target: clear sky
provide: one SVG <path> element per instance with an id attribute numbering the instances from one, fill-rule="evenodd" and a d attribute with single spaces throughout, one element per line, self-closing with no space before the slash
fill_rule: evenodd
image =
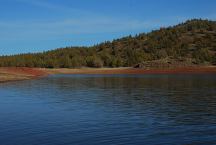
<path id="1" fill-rule="evenodd" d="M 131 34 L 133 35 L 137 33 L 146 32 L 165 26 L 176 24 L 192 18 L 207 18 L 212 20 L 216 20 L 216 0 L 0 0 L 0 55 L 43 51 L 68 46 L 87 46 Z"/>

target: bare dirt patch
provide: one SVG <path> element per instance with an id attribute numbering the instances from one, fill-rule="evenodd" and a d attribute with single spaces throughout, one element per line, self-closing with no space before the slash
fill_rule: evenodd
<path id="1" fill-rule="evenodd" d="M 12 67 L 10 68 L 0 68 L 0 82 L 15 81 L 22 80 L 31 79 L 47 75 L 47 73 L 41 69 L 33 68 L 20 68 L 22 67 L 18 68 Z"/>

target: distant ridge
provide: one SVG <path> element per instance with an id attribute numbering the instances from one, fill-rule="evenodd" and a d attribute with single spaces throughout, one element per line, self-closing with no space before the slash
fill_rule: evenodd
<path id="1" fill-rule="evenodd" d="M 146 34 L 142 33 L 133 37 L 129 36 L 114 40 L 111 42 L 108 41 L 91 47 L 67 47 L 41 53 L 24 54 L 8 56 L 0 56 L 0 67 L 31 67 L 54 68 L 66 68 L 89 67 L 129 67 L 133 66 L 138 67 L 161 67 L 180 66 L 203 65 L 211 65 L 216 64 L 216 21 L 197 19 L 192 19 L 180 24 L 170 27 L 159 29 Z"/>

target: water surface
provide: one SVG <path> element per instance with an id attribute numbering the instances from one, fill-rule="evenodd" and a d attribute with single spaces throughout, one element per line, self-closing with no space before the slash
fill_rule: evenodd
<path id="1" fill-rule="evenodd" d="M 55 75 L 40 79 L 0 84 L 0 144 L 5 145 L 104 145 L 137 145 L 145 144 L 149 145 L 154 144 L 216 144 L 216 76 L 204 74 L 202 75 Z"/>

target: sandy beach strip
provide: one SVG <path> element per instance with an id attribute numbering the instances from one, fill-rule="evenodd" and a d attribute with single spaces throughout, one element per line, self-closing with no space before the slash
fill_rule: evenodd
<path id="1" fill-rule="evenodd" d="M 216 67 L 181 67 L 183 68 L 178 68 L 154 69 L 146 69 L 128 68 L 89 68 L 71 69 L 45 69 L 43 70 L 49 74 L 216 74 Z"/>

